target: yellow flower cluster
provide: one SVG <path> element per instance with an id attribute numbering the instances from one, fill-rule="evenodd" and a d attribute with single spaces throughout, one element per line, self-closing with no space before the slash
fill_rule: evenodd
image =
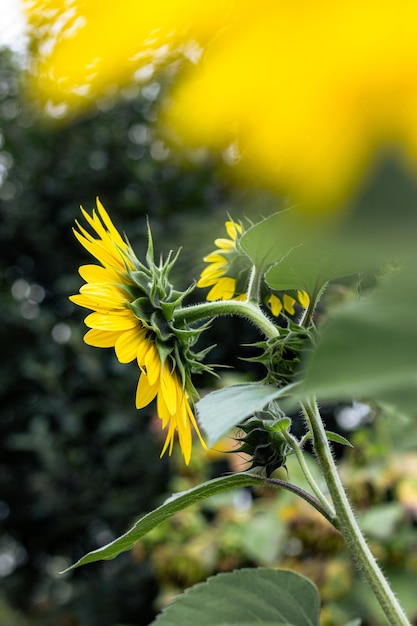
<path id="1" fill-rule="evenodd" d="M 160 354 L 154 332 L 135 313 L 131 305 L 135 298 L 136 285 L 132 274 L 140 265 L 129 243 L 121 237 L 100 201 L 97 199 L 97 212 L 93 211 L 91 216 L 82 208 L 82 213 L 94 236 L 77 221 L 73 232 L 80 243 L 102 265 L 83 265 L 78 272 L 86 282 L 80 289 L 80 294 L 69 297 L 73 303 L 94 311 L 85 318 L 85 324 L 89 329 L 84 338 L 85 342 L 92 346 L 103 348 L 113 347 L 119 361 L 124 364 L 136 360 L 141 371 L 136 394 L 136 408 L 141 409 L 157 397 L 157 412 L 164 428 L 168 429 L 161 456 L 168 449 L 171 455 L 176 431 L 185 461 L 188 465 L 191 456 L 193 427 L 204 446 L 190 403 L 189 394 L 185 391 L 172 356 L 164 358 Z"/>
<path id="2" fill-rule="evenodd" d="M 244 232 L 241 224 L 230 220 L 225 223 L 226 230 L 229 238 L 217 238 L 214 243 L 218 248 L 202 259 L 209 264 L 202 272 L 197 286 L 201 288 L 212 287 L 205 298 L 209 301 L 233 299 L 243 301 L 247 298 L 246 288 L 248 283 L 251 266 L 249 258 L 240 250 L 238 244 L 239 238 Z M 306 292 L 297 290 L 297 299 L 284 292 L 282 298 L 268 290 L 264 300 L 270 309 L 273 315 L 277 317 L 284 311 L 294 316 L 297 301 L 304 309 L 309 303 L 309 298 Z"/>

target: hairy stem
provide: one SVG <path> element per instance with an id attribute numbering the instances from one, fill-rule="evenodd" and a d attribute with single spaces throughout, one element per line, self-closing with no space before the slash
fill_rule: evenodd
<path id="1" fill-rule="evenodd" d="M 276 487 L 281 487 L 297 495 L 303 499 L 307 502 L 323 515 L 332 525 L 335 525 L 334 517 L 329 512 L 327 507 L 323 507 L 319 500 L 301 488 L 288 482 L 279 479 L 263 477 L 262 480 L 267 484 Z"/>
<path id="2" fill-rule="evenodd" d="M 357 522 L 338 473 L 317 405 L 315 400 L 303 404 L 303 411 L 309 428 L 312 433 L 315 451 L 323 472 L 336 512 L 337 525 L 347 544 L 359 568 L 363 572 L 388 620 L 390 626 L 410 626 L 410 623 L 370 550 Z"/>
<path id="3" fill-rule="evenodd" d="M 325 284 L 317 288 L 310 298 L 308 306 L 303 312 L 298 323 L 301 327 L 308 328 L 312 325 L 314 311 L 328 283 Z"/>
<path id="4" fill-rule="evenodd" d="M 267 316 L 263 313 L 259 307 L 251 302 L 231 300 L 220 300 L 212 302 L 205 302 L 185 307 L 180 307 L 174 311 L 174 317 L 176 321 L 180 321 L 184 320 L 190 323 L 216 316 L 223 315 L 236 315 L 247 319 L 253 322 L 266 337 L 270 338 L 279 336 L 279 330 Z"/>
<path id="5" fill-rule="evenodd" d="M 318 500 L 321 504 L 322 508 L 327 511 L 328 515 L 327 519 L 334 525 L 335 512 L 332 504 L 328 501 L 315 480 L 309 469 L 304 455 L 298 441 L 289 433 L 282 431 L 285 437 L 295 454 L 298 462 L 306 480 Z"/>

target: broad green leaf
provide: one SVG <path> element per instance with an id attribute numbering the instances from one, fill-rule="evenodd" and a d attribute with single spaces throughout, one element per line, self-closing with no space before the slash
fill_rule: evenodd
<path id="1" fill-rule="evenodd" d="M 235 385 L 210 393 L 196 404 L 200 424 L 208 436 L 208 446 L 213 446 L 220 438 L 224 436 L 235 426 L 256 412 L 261 410 L 270 402 L 289 393 L 293 389 L 294 384 L 283 387 L 279 389 L 271 385 L 266 385 L 259 383 L 248 383 Z"/>
<path id="2" fill-rule="evenodd" d="M 320 603 L 317 589 L 311 581 L 304 577 L 291 571 L 262 568 L 255 569 L 243 569 L 220 574 L 194 586 L 178 597 L 152 623 L 157 626 L 230 626 L 319 626 L 319 609 Z"/>
<path id="3" fill-rule="evenodd" d="M 256 224 L 243 234 L 240 240 L 240 244 L 242 248 L 250 258 L 253 264 L 260 270 L 264 269 L 282 259 L 295 247 L 300 245 L 303 241 L 298 224 L 300 216 L 297 212 L 291 209 L 287 209 L 276 213 Z"/>
<path id="4" fill-rule="evenodd" d="M 354 257 L 340 259 L 338 252 L 334 250 L 332 241 L 326 246 L 324 241 L 319 250 L 308 252 L 308 248 L 304 245 L 294 249 L 284 258 L 272 266 L 267 272 L 265 276 L 267 282 L 271 288 L 282 291 L 291 290 L 302 290 L 310 294 L 317 294 L 325 284 L 331 280 L 353 274 L 363 269 L 362 264 Z"/>
<path id="5" fill-rule="evenodd" d="M 321 339 L 316 349 L 307 355 L 302 384 L 299 389 L 301 396 L 315 395 L 321 400 L 338 400 L 362 397 L 392 404 L 407 414 L 417 415 L 417 282 L 415 262 L 408 264 L 387 276 L 375 290 L 355 302 L 344 305 L 335 312 L 321 331 Z"/>
<path id="6" fill-rule="evenodd" d="M 175 494 L 168 499 L 159 507 L 138 520 L 130 530 L 110 543 L 98 549 L 88 553 L 77 562 L 66 570 L 67 571 L 86 564 L 101 560 L 108 560 L 112 559 L 121 553 L 132 548 L 137 541 L 155 527 L 181 510 L 191 505 L 224 491 L 260 484 L 264 482 L 262 478 L 249 473 L 238 473 L 211 480 L 189 490 Z"/>

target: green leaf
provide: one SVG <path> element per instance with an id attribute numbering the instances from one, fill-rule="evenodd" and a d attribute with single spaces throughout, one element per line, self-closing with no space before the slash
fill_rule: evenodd
<path id="1" fill-rule="evenodd" d="M 340 444 L 348 446 L 353 448 L 354 446 L 344 437 L 337 433 L 335 433 L 331 431 L 326 431 L 326 435 L 329 440 Z"/>
<path id="2" fill-rule="evenodd" d="M 319 626 L 319 597 L 316 586 L 305 577 L 291 571 L 262 568 L 255 569 L 243 569 L 220 574 L 194 586 L 181 595 L 159 615 L 153 623 L 156 626 L 233 626 L 297 626 Z"/>
<path id="3" fill-rule="evenodd" d="M 289 209 L 276 213 L 256 224 L 243 234 L 240 240 L 240 244 L 242 248 L 250 258 L 253 264 L 260 270 L 261 270 L 275 263 L 283 258 L 295 247 L 300 245 L 303 240 L 297 227 L 300 216 L 296 211 Z"/>
<path id="4" fill-rule="evenodd" d="M 249 473 L 237 473 L 211 480 L 189 490 L 175 494 L 168 499 L 159 507 L 138 520 L 130 530 L 110 543 L 98 549 L 88 553 L 77 562 L 66 570 L 67 571 L 86 564 L 101 560 L 108 560 L 112 559 L 121 553 L 132 548 L 137 541 L 155 527 L 181 510 L 223 491 L 265 483 L 262 478 Z"/>
<path id="5" fill-rule="evenodd" d="M 292 290 L 302 290 L 310 294 L 317 294 L 326 283 L 337 278 L 353 274 L 363 269 L 363 265 L 354 257 L 340 259 L 337 252 L 333 249 L 333 243 L 326 245 L 324 241 L 318 250 L 311 251 L 304 245 L 294 249 L 284 258 L 272 266 L 267 272 L 265 276 L 268 285 L 273 289 L 281 291 Z"/>
<path id="6" fill-rule="evenodd" d="M 370 537 L 382 541 L 386 540 L 390 537 L 394 536 L 395 532 L 405 515 L 403 506 L 397 502 L 385 502 L 374 506 L 359 514 L 359 523 L 362 530 Z"/>
<path id="7" fill-rule="evenodd" d="M 301 396 L 305 398 L 314 394 L 321 400 L 337 400 L 361 397 L 391 404 L 411 415 L 417 415 L 417 284 L 415 263 L 410 263 L 387 276 L 376 289 L 356 302 L 346 304 L 333 314 L 321 331 L 321 338 L 316 349 L 306 356 L 305 370 L 302 374 L 304 380 L 299 389 Z"/>
<path id="8" fill-rule="evenodd" d="M 208 446 L 213 446 L 220 438 L 224 436 L 235 426 L 258 411 L 262 410 L 268 403 L 287 394 L 294 387 L 294 383 L 278 389 L 272 385 L 265 385 L 261 383 L 248 383 L 235 385 L 210 393 L 196 404 L 200 424 L 208 436 Z"/>

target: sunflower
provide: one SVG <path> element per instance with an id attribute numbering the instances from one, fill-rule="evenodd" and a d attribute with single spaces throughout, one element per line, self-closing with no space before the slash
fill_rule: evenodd
<path id="1" fill-rule="evenodd" d="M 94 235 L 87 230 L 77 221 L 74 234 L 83 247 L 99 261 L 100 265 L 84 265 L 79 268 L 80 275 L 86 282 L 80 289 L 79 294 L 69 297 L 72 302 L 93 311 L 84 320 L 89 329 L 83 340 L 91 346 L 103 348 L 113 347 L 120 363 L 128 363 L 136 360 L 141 371 L 136 394 L 136 408 L 143 408 L 157 397 L 157 412 L 163 429 L 168 429 L 161 456 L 168 450 L 171 455 L 176 433 L 186 465 L 190 460 L 192 445 L 192 428 L 196 432 L 201 443 L 205 447 L 192 408 L 192 400 L 198 395 L 191 381 L 190 374 L 199 359 L 189 350 L 199 331 L 193 332 L 186 328 L 176 328 L 172 319 L 172 312 L 185 295 L 173 290 L 168 280 L 168 273 L 173 264 L 168 257 L 167 263 L 156 266 L 153 262 L 152 240 L 150 236 L 147 256 L 148 266 L 143 265 L 137 258 L 127 239 L 122 238 L 101 202 L 97 198 L 97 210 L 90 215 L 81 207 L 82 214 Z"/>
<path id="2" fill-rule="evenodd" d="M 239 247 L 239 240 L 244 232 L 242 225 L 230 220 L 225 222 L 225 227 L 229 238 L 219 238 L 215 240 L 216 249 L 202 259 L 209 264 L 201 273 L 197 286 L 201 288 L 212 287 L 206 297 L 208 301 L 233 299 L 234 300 L 246 300 L 247 296 L 246 291 L 252 265 L 250 259 Z M 298 302 L 304 309 L 309 305 L 309 298 L 306 292 L 299 290 L 294 293 L 294 297 L 287 293 L 278 295 L 269 289 L 262 294 L 262 299 L 274 316 L 278 317 L 282 313 L 295 314 L 295 306 Z"/>

